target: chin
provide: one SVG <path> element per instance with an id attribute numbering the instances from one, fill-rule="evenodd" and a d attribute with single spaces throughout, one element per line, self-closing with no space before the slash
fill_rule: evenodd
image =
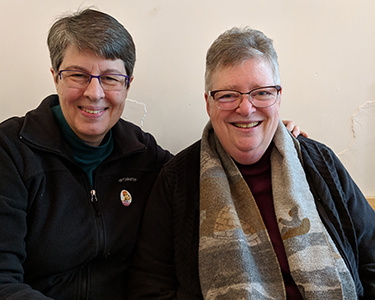
<path id="1" fill-rule="evenodd" d="M 263 155 L 265 152 L 265 150 L 263 151 L 256 147 L 254 148 L 250 148 L 248 147 L 246 148 L 237 149 L 237 150 L 234 155 L 231 155 L 237 162 L 244 165 L 248 165 L 253 164 L 260 160 Z"/>

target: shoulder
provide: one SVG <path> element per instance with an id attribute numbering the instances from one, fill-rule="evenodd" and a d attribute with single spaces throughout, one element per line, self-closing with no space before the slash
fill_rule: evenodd
<path id="1" fill-rule="evenodd" d="M 305 171 L 310 178 L 314 178 L 316 186 L 321 186 L 327 183 L 338 185 L 340 183 L 343 188 L 351 186 L 352 179 L 345 167 L 332 149 L 324 144 L 308 138 L 302 137 L 298 137 L 298 141 L 300 142 L 303 162 Z"/>
<path id="2" fill-rule="evenodd" d="M 19 133 L 22 126 L 24 122 L 25 117 L 12 117 L 10 118 L 9 118 L 0 123 L 0 136 L 9 136 L 9 134 L 12 134 Z"/>
<path id="3" fill-rule="evenodd" d="M 322 164 L 327 165 L 334 165 L 341 168 L 342 164 L 333 150 L 326 145 L 322 143 L 312 139 L 301 136 L 297 137 L 301 147 L 302 154 L 304 162 L 309 162 L 315 164 L 313 165 L 318 165 Z"/>
<path id="4" fill-rule="evenodd" d="M 20 132 L 23 126 L 24 122 L 24 117 L 13 117 L 6 120 L 0 124 L 0 157 L 2 168 L 4 168 L 4 162 L 12 163 L 12 161 L 16 162 L 23 161 L 25 154 L 29 152 L 23 143 L 20 137 Z"/>
<path id="5" fill-rule="evenodd" d="M 148 136 L 152 136 L 151 135 L 145 132 L 138 126 L 132 123 L 121 118 L 120 118 L 116 125 L 112 128 L 114 129 L 116 134 L 120 134 L 122 138 L 125 133 L 129 138 L 144 139 Z"/>
<path id="6" fill-rule="evenodd" d="M 41 131 L 46 132 L 51 129 L 51 124 L 54 123 L 51 111 L 51 107 L 58 104 L 59 100 L 57 95 L 50 95 L 43 100 L 36 108 L 29 111 L 24 115 L 26 116 L 18 117 L 14 116 L 0 123 L 0 136 L 17 136 L 18 139 L 20 135 L 32 136 L 39 135 Z"/>
<path id="7" fill-rule="evenodd" d="M 158 165 L 163 164 L 169 160 L 172 156 L 169 151 L 162 148 L 157 142 L 153 135 L 144 131 L 138 126 L 130 122 L 120 119 L 113 128 L 113 135 L 116 147 L 121 151 L 123 156 L 127 155 L 131 153 L 143 153 L 144 156 L 148 156 L 145 159 L 150 162 L 155 163 Z"/>
<path id="8" fill-rule="evenodd" d="M 201 144 L 201 140 L 199 140 L 197 141 L 186 148 L 180 151 L 176 156 L 177 159 L 183 159 L 189 157 L 193 155 L 194 156 L 200 155 Z"/>
<path id="9" fill-rule="evenodd" d="M 323 150 L 331 152 L 333 152 L 328 146 L 322 143 L 317 141 L 310 138 L 303 137 L 301 134 L 298 138 L 297 138 L 301 146 L 301 148 L 309 149 L 312 151 L 318 151 Z"/>
<path id="10" fill-rule="evenodd" d="M 200 165 L 200 141 L 198 141 L 181 151 L 167 163 L 163 166 L 161 174 L 165 181 L 169 182 L 170 186 L 176 185 L 181 187 L 182 185 L 186 189 L 190 188 L 194 190 L 199 181 Z"/>
<path id="11" fill-rule="evenodd" d="M 199 140 L 186 148 L 182 150 L 178 153 L 175 156 L 165 167 L 168 168 L 177 168 L 190 169 L 195 168 L 193 169 L 199 168 L 200 162 L 200 157 L 201 141 Z"/>
<path id="12" fill-rule="evenodd" d="M 322 198 L 327 199 L 340 199 L 344 202 L 347 202 L 351 194 L 356 193 L 360 194 L 358 189 L 347 170 L 333 151 L 327 146 L 311 139 L 302 137 L 298 139 L 300 142 L 304 167 L 309 183 L 319 190 Z"/>
<path id="13" fill-rule="evenodd" d="M 157 143 L 153 135 L 144 131 L 138 126 L 128 121 L 126 121 L 122 119 L 120 119 L 113 128 L 114 136 L 119 142 L 123 141 L 123 142 L 128 144 L 130 143 L 139 142 L 143 144 L 147 147 L 148 145 L 155 144 Z"/>

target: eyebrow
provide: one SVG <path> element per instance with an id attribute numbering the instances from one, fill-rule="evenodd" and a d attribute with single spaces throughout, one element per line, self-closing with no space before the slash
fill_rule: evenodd
<path id="1" fill-rule="evenodd" d="M 226 87 L 221 89 L 222 90 L 226 90 L 239 91 L 240 87 L 237 85 L 230 85 Z M 272 86 L 270 85 L 262 85 L 256 84 L 252 86 L 249 90 L 250 91 L 267 86 Z"/>
<path id="2" fill-rule="evenodd" d="M 86 69 L 80 66 L 76 65 L 70 65 L 65 68 L 65 70 L 73 70 L 82 71 L 90 74 L 90 72 Z M 103 74 L 121 74 L 125 75 L 120 71 L 116 69 L 107 69 L 103 72 L 100 73 Z"/>

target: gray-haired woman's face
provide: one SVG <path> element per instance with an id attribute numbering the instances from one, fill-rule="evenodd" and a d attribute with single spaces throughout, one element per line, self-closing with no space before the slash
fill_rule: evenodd
<path id="1" fill-rule="evenodd" d="M 281 99 L 281 91 L 275 104 L 269 107 L 263 108 L 255 108 L 248 99 L 249 95 L 243 95 L 242 101 L 236 109 L 230 110 L 221 110 L 215 104 L 213 99 L 207 94 L 205 95 L 206 101 L 206 108 L 216 134 L 227 153 L 239 163 L 244 164 L 252 164 L 258 161 L 264 154 L 272 140 L 277 128 L 279 120 L 279 111 Z M 212 76 L 212 86 L 211 90 L 235 90 L 242 93 L 246 93 L 256 88 L 275 85 L 273 73 L 272 69 L 269 63 L 263 60 L 250 59 L 238 65 L 217 70 Z"/>

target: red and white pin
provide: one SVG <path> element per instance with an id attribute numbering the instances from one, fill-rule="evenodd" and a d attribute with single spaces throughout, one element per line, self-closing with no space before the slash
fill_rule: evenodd
<path id="1" fill-rule="evenodd" d="M 120 194 L 120 198 L 122 202 L 122 203 L 124 206 L 128 206 L 130 205 L 132 201 L 132 197 L 130 193 L 126 190 L 122 190 Z"/>

